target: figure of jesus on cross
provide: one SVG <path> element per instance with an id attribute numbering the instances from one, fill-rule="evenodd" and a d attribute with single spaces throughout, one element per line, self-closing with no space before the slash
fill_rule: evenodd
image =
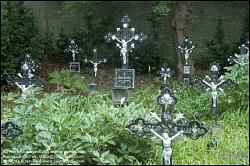
<path id="1" fill-rule="evenodd" d="M 122 68 L 124 69 L 128 69 L 128 52 L 132 52 L 132 49 L 135 48 L 135 44 L 131 41 L 136 40 L 143 41 L 146 37 L 147 36 L 142 33 L 138 34 L 135 34 L 135 28 L 131 28 L 131 29 L 128 28 L 130 19 L 129 18 L 126 14 L 122 19 L 123 27 L 121 28 L 123 29 L 119 28 L 115 29 L 118 31 L 115 33 L 109 33 L 103 38 L 105 38 L 107 42 L 116 41 L 117 41 L 116 46 L 117 47 L 120 49 L 120 55 L 122 59 Z"/>

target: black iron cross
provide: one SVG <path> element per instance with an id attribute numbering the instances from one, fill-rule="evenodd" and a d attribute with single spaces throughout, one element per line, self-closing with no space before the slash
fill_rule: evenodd
<path id="1" fill-rule="evenodd" d="M 128 69 L 128 52 L 132 52 L 132 50 L 135 46 L 133 42 L 131 41 L 135 40 L 139 40 L 141 43 L 146 37 L 147 36 L 142 33 L 138 34 L 135 34 L 135 28 L 131 28 L 131 29 L 128 28 L 130 20 L 128 16 L 126 14 L 122 19 L 123 26 L 121 30 L 121 28 L 117 28 L 117 32 L 115 33 L 109 33 L 104 37 L 107 42 L 112 42 L 110 41 L 115 40 L 117 41 L 116 45 L 120 50 L 120 55 L 122 58 L 122 68 L 124 69 Z"/>
<path id="2" fill-rule="evenodd" d="M 7 122 L 2 124 L 1 125 L 1 136 L 9 140 L 11 140 L 15 138 L 21 134 L 22 134 L 22 130 L 17 125 L 12 122 Z"/>
<path id="3" fill-rule="evenodd" d="M 184 70 L 183 77 L 183 81 L 185 85 L 189 85 L 190 81 L 191 70 L 189 58 L 190 54 L 192 51 L 196 46 L 194 45 L 192 45 L 192 41 L 190 41 L 188 37 L 185 36 L 184 38 L 184 42 L 180 45 L 179 44 L 178 49 L 180 49 L 183 54 L 184 52 L 184 67 L 183 72 Z"/>
<path id="4" fill-rule="evenodd" d="M 219 72 L 220 68 L 219 63 L 215 62 L 214 62 L 210 64 L 210 77 L 208 76 L 204 77 L 206 78 L 202 80 L 201 79 L 194 81 L 194 86 L 198 88 L 204 89 L 207 91 L 211 91 L 211 95 L 212 107 L 211 113 L 213 122 L 213 126 L 212 129 L 214 130 L 215 127 L 218 126 L 217 123 L 218 116 L 217 115 L 217 103 L 218 89 L 222 91 L 225 88 L 230 88 L 234 86 L 235 84 L 230 80 L 225 80 L 223 76 L 220 76 L 219 78 Z"/>
<path id="5" fill-rule="evenodd" d="M 190 65 L 189 58 L 190 55 L 189 55 L 195 47 L 195 45 L 192 45 L 192 40 L 191 42 L 189 38 L 185 36 L 184 38 L 184 42 L 180 45 L 182 46 L 178 46 L 178 50 L 179 48 L 183 54 L 184 51 L 184 59 L 185 65 Z"/>
<path id="6" fill-rule="evenodd" d="M 240 51 L 240 55 L 239 55 L 235 53 L 234 56 L 230 56 L 228 59 L 229 63 L 231 64 L 235 64 L 235 63 L 239 65 L 239 67 L 241 67 L 247 64 L 249 64 L 249 40 L 246 45 L 244 44 L 243 44 L 239 47 Z"/>
<path id="7" fill-rule="evenodd" d="M 71 52 L 72 53 L 73 61 L 75 61 L 75 55 L 81 51 L 83 50 L 76 45 L 78 44 L 76 44 L 74 39 L 71 39 L 70 42 L 70 46 L 69 44 L 68 49 L 67 47 L 65 51 L 67 52 Z"/>
<path id="8" fill-rule="evenodd" d="M 202 80 L 201 79 L 197 80 L 194 85 L 198 88 L 204 89 L 207 91 L 211 91 L 212 105 L 212 117 L 216 122 L 217 118 L 217 103 L 218 89 L 222 91 L 224 87 L 225 88 L 230 88 L 234 86 L 234 83 L 230 80 L 225 80 L 223 76 L 219 77 L 219 72 L 220 68 L 219 63 L 215 62 L 214 62 L 210 64 L 210 77 L 208 76 L 204 77 L 206 78 Z"/>
<path id="9" fill-rule="evenodd" d="M 162 139 L 162 149 L 163 165 L 172 165 L 172 152 L 171 141 L 178 136 L 182 134 L 194 140 L 196 140 L 200 137 L 204 135 L 208 132 L 208 129 L 199 122 L 195 120 L 192 120 L 185 124 L 179 123 L 177 122 L 183 118 L 183 114 L 179 113 L 173 120 L 171 113 L 172 108 L 176 105 L 177 99 L 172 95 L 172 91 L 167 87 L 161 89 L 160 94 L 157 98 L 157 102 L 162 108 L 161 118 L 157 116 L 157 114 L 151 112 L 151 116 L 155 118 L 158 122 L 151 122 L 146 120 L 142 118 L 138 118 L 131 123 L 127 127 L 132 133 L 140 137 L 144 136 L 146 134 L 153 134 L 161 139 Z"/>
<path id="10" fill-rule="evenodd" d="M 93 55 L 94 55 L 93 59 L 89 60 L 85 59 L 84 61 L 85 63 L 89 63 L 89 62 L 93 64 L 94 66 L 94 70 L 95 82 L 97 85 L 97 69 L 98 65 L 102 63 L 106 63 L 107 61 L 107 59 L 101 59 L 101 60 L 97 58 L 97 54 L 98 50 L 99 49 L 95 48 L 93 50 Z"/>
<path id="11" fill-rule="evenodd" d="M 158 70 L 157 73 L 157 74 L 161 74 L 161 77 L 163 77 L 164 83 L 163 82 L 163 87 L 165 87 L 169 86 L 168 83 L 168 78 L 170 78 L 173 73 L 174 75 L 174 72 L 169 70 L 171 69 L 167 67 L 169 66 L 165 63 L 159 72 Z"/>
<path id="12" fill-rule="evenodd" d="M 36 71 L 34 70 L 40 67 L 38 65 L 34 63 L 30 54 L 26 54 L 28 55 L 25 55 L 24 60 L 22 63 L 21 69 L 21 73 L 18 73 L 17 76 L 10 76 L 7 78 L 7 82 L 11 85 L 17 84 L 16 85 L 22 90 L 22 94 L 21 96 L 25 99 L 27 95 L 26 94 L 27 89 L 34 86 L 42 86 L 43 83 L 40 78 L 36 78 L 32 73 L 32 72 Z"/>

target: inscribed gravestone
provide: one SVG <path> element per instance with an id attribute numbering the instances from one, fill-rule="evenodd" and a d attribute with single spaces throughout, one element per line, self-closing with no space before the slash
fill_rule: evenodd
<path id="1" fill-rule="evenodd" d="M 133 69 L 120 69 L 116 68 L 115 71 L 115 87 L 130 88 L 134 88 L 134 82 L 135 70 Z"/>

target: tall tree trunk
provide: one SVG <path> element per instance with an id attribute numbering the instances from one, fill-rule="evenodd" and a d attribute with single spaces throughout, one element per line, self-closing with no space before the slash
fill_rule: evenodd
<path id="1" fill-rule="evenodd" d="M 175 40 L 176 46 L 182 44 L 184 36 L 187 34 L 189 23 L 190 16 L 192 12 L 191 3 L 190 1 L 176 1 L 176 8 L 172 22 L 172 28 L 174 29 L 175 35 Z M 178 49 L 176 53 L 177 55 L 178 73 L 178 80 L 181 81 L 183 77 L 183 68 L 184 60 L 183 56 L 179 50 Z"/>
<path id="2" fill-rule="evenodd" d="M 47 62 L 48 60 L 48 49 L 47 51 L 48 47 L 48 35 L 49 31 L 48 22 L 48 12 L 47 3 L 49 2 L 43 1 L 44 9 L 45 24 L 45 32 L 46 46 L 45 50 L 44 61 Z"/>

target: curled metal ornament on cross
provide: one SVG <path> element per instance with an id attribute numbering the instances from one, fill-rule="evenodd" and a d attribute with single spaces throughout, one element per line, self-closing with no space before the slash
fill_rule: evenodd
<path id="1" fill-rule="evenodd" d="M 171 89 L 167 87 L 164 88 L 160 90 L 160 94 L 157 98 L 157 104 L 161 106 L 162 108 L 163 106 L 165 111 L 169 106 L 172 107 L 176 105 L 177 99 L 174 95 L 173 97 L 173 93 Z"/>
<path id="2" fill-rule="evenodd" d="M 1 125 L 1 136 L 7 139 L 8 140 L 12 140 L 17 137 L 21 134 L 22 134 L 22 132 L 21 128 L 12 122 L 6 122 L 2 124 Z"/>
<path id="3" fill-rule="evenodd" d="M 171 136 L 175 135 L 176 134 L 181 131 L 182 131 L 182 134 L 194 140 L 196 140 L 205 135 L 208 131 L 208 129 L 199 122 L 195 120 L 192 120 L 188 122 L 185 124 L 179 124 L 175 122 L 170 123 L 169 121 L 166 125 L 165 123 L 161 121 L 155 122 L 149 122 L 142 118 L 138 118 L 135 120 L 130 124 L 125 128 L 127 128 L 134 134 L 140 137 L 142 137 L 147 134 L 152 134 L 151 130 L 153 130 L 159 134 L 167 133 Z"/>

